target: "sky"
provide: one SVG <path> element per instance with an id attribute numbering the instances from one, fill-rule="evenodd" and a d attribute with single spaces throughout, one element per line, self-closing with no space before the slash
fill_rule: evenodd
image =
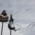
<path id="1" fill-rule="evenodd" d="M 13 16 L 14 22 L 24 23 L 28 23 L 35 22 L 35 0 L 0 0 L 0 13 L 4 10 L 6 10 L 7 14 L 10 16 L 11 13 Z"/>

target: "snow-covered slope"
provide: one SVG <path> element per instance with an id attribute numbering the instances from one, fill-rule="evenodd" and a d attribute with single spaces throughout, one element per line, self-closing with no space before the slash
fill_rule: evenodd
<path id="1" fill-rule="evenodd" d="M 15 35 L 24 35 L 18 32 L 20 32 L 20 29 L 21 31 L 24 27 L 25 28 L 30 24 L 24 24 L 18 23 L 20 24 L 16 23 L 14 25 L 17 31 L 12 31 L 12 34 Z M 8 28 L 8 24 L 6 23 L 4 23 L 3 30 L 3 35 L 10 35 L 10 30 Z M 0 23 L 0 35 L 1 35 L 1 29 L 2 23 Z"/>
<path id="2" fill-rule="evenodd" d="M 17 31 L 12 31 L 12 35 L 35 35 L 35 21 L 34 23 L 28 24 L 24 24 L 18 23 L 20 24 L 16 23 L 14 25 Z M 4 35 L 10 35 L 10 30 L 8 28 L 8 24 L 6 23 L 4 23 L 3 34 Z M 1 22 L 0 24 L 0 35 L 1 33 Z M 18 29 L 19 29 L 19 30 L 18 31 Z"/>
<path id="3" fill-rule="evenodd" d="M 25 28 L 20 31 L 20 33 L 21 33 L 25 35 L 35 35 L 35 22 L 30 24 Z"/>

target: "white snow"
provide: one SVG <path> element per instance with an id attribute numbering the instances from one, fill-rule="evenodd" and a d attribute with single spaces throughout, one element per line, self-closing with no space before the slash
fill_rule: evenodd
<path id="1" fill-rule="evenodd" d="M 25 28 L 20 31 L 20 33 L 21 33 L 25 35 L 35 35 L 35 22 L 30 24 Z"/>
<path id="2" fill-rule="evenodd" d="M 35 21 L 34 23 L 28 24 L 24 24 L 18 23 L 20 24 L 16 23 L 14 25 L 17 31 L 12 30 L 12 33 L 11 34 L 14 35 L 35 35 Z M 10 31 L 8 28 L 8 24 L 6 23 L 4 23 L 3 31 L 3 35 L 10 35 Z M 1 33 L 1 27 L 2 23 L 0 23 L 0 35 Z M 19 30 L 18 31 L 18 29 L 19 29 Z"/>
<path id="3" fill-rule="evenodd" d="M 7 14 L 10 16 L 11 13 L 13 15 L 13 18 L 14 18 L 14 22 L 18 22 L 18 23 L 15 23 L 15 26 L 17 31 L 16 32 L 15 31 L 12 31 L 12 33 L 13 35 L 35 35 L 35 0 L 0 0 L 0 14 L 3 10 L 6 10 Z M 3 35 L 10 35 L 10 30 L 8 29 L 8 23 L 4 23 L 4 28 L 3 28 Z M 1 35 L 1 26 L 3 25 L 0 23 L 0 35 Z M 30 24 L 30 22 L 34 22 L 34 23 L 32 23 Z M 27 22 L 29 22 L 28 24 L 26 24 Z M 25 24 L 23 22 L 25 22 Z M 20 30 L 18 30 L 19 28 Z M 20 23 L 19 23 L 20 22 Z M 23 24 L 22 23 L 23 23 Z"/>
<path id="4" fill-rule="evenodd" d="M 27 24 L 24 25 L 24 24 L 19 23 L 19 24 L 16 23 L 14 25 L 17 31 L 12 31 L 12 33 L 13 35 L 23 35 L 23 34 L 19 33 L 21 29 L 25 28 L 25 26 L 28 26 Z M 10 35 L 10 30 L 8 29 L 8 24 L 7 23 L 4 23 L 4 26 L 3 26 L 3 35 Z M 2 26 L 2 23 L 0 23 L 0 34 L 1 34 L 1 26 Z M 22 28 L 20 29 L 20 28 Z M 24 27 L 23 27 L 24 26 Z M 19 29 L 19 30 L 18 30 Z"/>

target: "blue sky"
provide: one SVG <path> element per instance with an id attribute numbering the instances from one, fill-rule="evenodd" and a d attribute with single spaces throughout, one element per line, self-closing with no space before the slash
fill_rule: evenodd
<path id="1" fill-rule="evenodd" d="M 19 22 L 21 23 L 25 22 L 23 23 L 31 22 L 35 22 L 35 0 L 0 0 L 0 13 L 4 10 L 6 10 L 7 13 L 10 17 L 10 14 L 12 14 L 15 22 Z"/>

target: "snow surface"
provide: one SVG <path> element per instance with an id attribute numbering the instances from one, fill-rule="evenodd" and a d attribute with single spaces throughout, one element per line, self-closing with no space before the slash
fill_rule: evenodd
<path id="1" fill-rule="evenodd" d="M 11 34 L 14 35 L 35 35 L 35 22 L 34 22 L 30 24 L 23 24 L 19 23 L 18 25 L 18 23 L 14 23 L 14 25 L 16 29 L 16 31 L 12 30 L 12 33 Z M 10 29 L 9 31 L 8 24 L 6 23 L 4 23 L 3 30 L 3 35 L 10 35 Z M 2 23 L 0 23 L 0 35 L 1 35 L 1 29 Z"/>
<path id="2" fill-rule="evenodd" d="M 10 14 L 13 14 L 13 18 L 14 18 L 15 22 L 20 22 L 20 23 L 15 24 L 16 29 L 21 29 L 16 31 L 16 32 L 15 31 L 12 31 L 12 33 L 13 35 L 35 35 L 35 23 L 32 23 L 31 24 L 29 23 L 29 24 L 26 24 L 27 22 L 35 22 L 35 0 L 0 0 L 0 14 L 3 10 L 6 10 L 9 16 L 10 16 Z M 6 24 L 4 22 L 3 35 L 9 35 L 10 34 L 10 30 L 8 29 L 8 26 L 7 26 L 8 24 L 7 23 Z M 0 35 L 1 35 L 1 26 L 3 25 L 0 23 Z M 23 23 L 23 22 L 25 22 Z M 23 24 L 22 23 L 23 23 Z M 25 24 L 24 24 L 25 23 Z"/>
<path id="3" fill-rule="evenodd" d="M 20 33 L 21 33 L 25 35 L 35 35 L 35 22 L 30 24 L 25 28 L 20 31 Z"/>
<path id="4" fill-rule="evenodd" d="M 22 24 L 20 23 L 18 24 L 16 23 L 14 25 L 17 31 L 12 31 L 12 35 L 23 35 L 22 33 L 19 33 L 23 28 L 26 28 L 29 24 Z M 10 30 L 8 29 L 8 24 L 7 23 L 4 23 L 4 26 L 3 26 L 3 35 L 10 35 Z M 2 26 L 2 23 L 0 23 L 0 35 L 1 35 L 1 26 Z M 20 29 L 20 30 L 17 30 L 17 29 Z M 20 28 L 21 28 L 21 29 Z"/>

